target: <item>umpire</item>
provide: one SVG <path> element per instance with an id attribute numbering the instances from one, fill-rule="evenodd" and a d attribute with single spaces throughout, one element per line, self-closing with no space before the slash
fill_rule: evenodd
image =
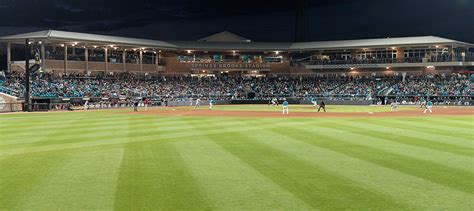
<path id="1" fill-rule="evenodd" d="M 319 104 L 318 112 L 320 112 L 321 109 L 325 110 L 323 111 L 326 112 L 325 106 L 325 102 L 323 101 L 322 100 Z"/>

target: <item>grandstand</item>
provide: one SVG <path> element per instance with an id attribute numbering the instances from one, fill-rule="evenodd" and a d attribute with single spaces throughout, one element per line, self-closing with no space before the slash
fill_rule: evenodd
<path id="1" fill-rule="evenodd" d="M 456 102 L 463 105 L 471 103 L 470 71 L 474 65 L 473 44 L 434 36 L 334 41 L 287 43 L 253 42 L 249 39 L 227 32 L 220 33 L 195 41 L 163 41 L 49 30 L 1 37 L 1 41 L 7 43 L 7 68 L 4 78 L 0 83 L 0 91 L 22 98 L 25 92 L 24 79 L 25 62 L 11 57 L 12 45 L 25 45 L 26 39 L 33 52 L 37 52 L 38 61 L 41 71 L 34 73 L 31 86 L 33 99 L 39 102 L 59 103 L 66 99 L 80 104 L 86 100 L 100 101 L 113 99 L 150 98 L 157 102 L 163 99 L 185 100 L 195 98 L 215 99 L 224 101 L 241 100 L 250 100 L 261 103 L 273 98 L 287 98 L 303 103 L 311 99 L 323 99 L 341 103 L 345 101 L 362 101 L 366 104 L 386 103 L 386 98 L 412 103 L 423 97 L 432 97 L 438 103 Z"/>

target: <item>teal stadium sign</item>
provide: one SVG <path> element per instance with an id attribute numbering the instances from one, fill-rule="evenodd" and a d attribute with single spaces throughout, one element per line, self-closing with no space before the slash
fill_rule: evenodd
<path id="1" fill-rule="evenodd" d="M 270 70 L 270 64 L 256 63 L 195 63 L 191 64 L 191 69 L 204 69 L 229 70 L 233 70 L 237 69 L 242 70 Z"/>

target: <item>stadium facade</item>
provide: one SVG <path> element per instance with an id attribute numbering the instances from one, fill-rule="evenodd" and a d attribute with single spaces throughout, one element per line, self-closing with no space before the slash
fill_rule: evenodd
<path id="1" fill-rule="evenodd" d="M 467 72 L 474 66 L 474 44 L 433 36 L 369 39 L 336 41 L 302 42 L 293 43 L 287 42 L 253 42 L 246 38 L 227 32 L 220 33 L 195 41 L 163 41 L 50 30 L 1 37 L 0 41 L 7 44 L 8 72 L 25 71 L 25 60 L 12 58 L 12 45 L 26 45 L 26 40 L 37 53 L 37 59 L 44 71 L 61 75 L 73 72 L 87 73 L 92 75 L 121 73 L 126 72 L 156 75 L 194 75 L 209 76 L 223 74 L 234 74 L 254 76 L 277 75 L 302 75 L 351 73 L 364 74 L 383 74 L 404 72 L 417 73 Z"/>

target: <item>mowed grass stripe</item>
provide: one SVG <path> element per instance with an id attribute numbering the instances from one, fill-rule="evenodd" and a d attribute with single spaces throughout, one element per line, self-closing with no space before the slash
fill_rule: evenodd
<path id="1" fill-rule="evenodd" d="M 265 144 L 268 147 L 277 149 L 299 159 L 305 160 L 328 171 L 353 181 L 382 194 L 387 196 L 396 203 L 405 205 L 410 209 L 447 209 L 470 210 L 474 205 L 474 196 L 465 192 L 450 188 L 407 174 L 350 156 L 328 149 L 311 144 L 292 138 L 291 129 L 287 128 L 281 131 L 288 131 L 288 136 L 281 135 L 272 131 L 265 130 L 253 135 L 253 139 L 258 139 L 259 143 Z M 307 138 L 313 139 L 318 137 L 318 132 L 310 132 Z M 269 136 L 274 138 L 268 140 Z M 346 147 L 342 145 L 339 147 Z"/>
<path id="2" fill-rule="evenodd" d="M 416 136 L 416 137 L 404 135 L 413 133 L 413 128 L 401 129 L 394 129 L 390 123 L 388 127 L 381 127 L 382 124 L 378 122 L 380 120 L 373 120 L 377 122 L 377 126 L 360 124 L 362 122 L 357 121 L 346 123 L 335 123 L 341 128 L 348 126 L 357 129 L 352 129 L 351 132 L 363 135 L 369 134 L 374 137 L 413 146 L 425 148 L 442 152 L 447 152 L 455 154 L 462 156 L 467 156 L 471 158 L 474 156 L 474 149 L 468 146 L 470 145 L 462 143 L 469 147 L 460 146 L 452 143 L 452 140 L 456 137 L 449 139 L 443 139 L 440 137 L 436 140 L 424 138 L 423 136 Z"/>
<path id="3" fill-rule="evenodd" d="M 372 128 L 379 127 L 375 124 L 368 125 L 366 124 L 362 124 L 362 122 L 349 124 L 345 124 L 342 126 L 337 126 L 337 120 L 333 120 L 334 123 L 313 125 L 310 127 L 305 127 L 308 131 L 323 134 L 330 137 L 337 138 L 345 137 L 345 140 L 358 144 L 401 155 L 440 164 L 448 167 L 473 173 L 474 169 L 472 166 L 473 161 L 472 157 L 463 156 L 441 151 L 437 151 L 429 149 L 423 147 L 415 146 L 394 141 L 389 140 L 389 139 L 372 136 L 370 132 L 366 133 L 358 133 L 347 130 L 350 127 L 356 127 L 358 131 L 365 129 L 370 131 L 374 129 Z M 412 130 L 410 133 L 414 133 Z"/>
<path id="4" fill-rule="evenodd" d="M 241 210 L 270 210 L 274 209 L 291 210 L 298 210 L 307 209 L 311 208 L 298 198 L 285 190 L 233 155 L 229 153 L 211 141 L 201 137 L 193 140 L 183 141 L 173 143 L 177 149 L 197 183 L 211 208 L 220 210 L 224 209 Z"/>
<path id="5" fill-rule="evenodd" d="M 67 155 L 60 153 L 39 153 L 34 156 L 26 156 L 20 155 L 10 156 L 6 159 L 0 159 L 0 210 L 11 210 L 16 209 L 23 204 L 21 200 L 29 195 L 32 190 L 40 183 L 48 179 L 49 171 L 54 171 L 53 169 L 62 164 L 67 157 Z"/>
<path id="6" fill-rule="evenodd" d="M 414 118 L 406 119 L 398 118 L 393 121 L 387 120 L 378 120 L 380 121 L 390 123 L 394 123 L 398 126 L 405 127 L 403 128 L 415 127 L 419 130 L 421 130 L 424 132 L 434 133 L 442 135 L 447 135 L 457 137 L 462 137 L 468 139 L 472 139 L 474 135 L 474 130 L 473 132 L 472 127 L 474 127 L 474 123 L 469 127 L 454 127 L 447 124 L 439 123 L 434 123 L 430 120 L 418 119 Z"/>
<path id="7" fill-rule="evenodd" d="M 324 148 L 353 157 L 378 165 L 395 170 L 443 185 L 450 188 L 459 190 L 470 194 L 474 194 L 474 174 L 464 171 L 447 167 L 439 164 L 396 154 L 364 145 L 348 141 L 344 138 L 336 138 L 322 134 L 317 134 L 316 138 L 309 138 L 307 130 L 301 129 L 294 128 L 289 134 L 288 132 L 272 130 L 274 132 L 291 137 L 304 142 Z"/>
<path id="8" fill-rule="evenodd" d="M 401 208 L 403 206 L 392 201 L 388 198 L 383 196 L 352 181 L 314 165 L 304 160 L 299 159 L 292 155 L 267 147 L 266 145 L 260 144 L 258 139 L 254 139 L 251 135 L 243 132 L 237 133 L 229 133 L 218 135 L 211 135 L 211 139 L 223 148 L 237 157 L 277 184 L 301 199 L 306 203 L 317 209 L 362 209 L 368 206 L 377 209 L 388 209 Z M 273 139 L 269 135 L 267 139 Z"/>
<path id="9" fill-rule="evenodd" d="M 64 144 L 86 142 L 91 140 L 91 138 L 98 139 L 109 139 L 117 137 L 123 137 L 125 132 L 131 139 L 152 133 L 154 134 L 159 133 L 160 135 L 177 134 L 185 130 L 195 129 L 202 130 L 210 130 L 214 128 L 209 122 L 216 122 L 208 119 L 203 121 L 193 121 L 189 122 L 198 125 L 198 126 L 183 125 L 183 122 L 174 124 L 171 128 L 166 124 L 156 124 L 153 122 L 143 122 L 131 125 L 126 122 L 119 127 L 115 126 L 114 122 L 110 122 L 110 126 L 87 128 L 81 127 L 77 127 L 72 123 L 67 129 L 63 129 L 51 136 L 45 140 L 42 138 L 38 140 L 34 138 L 31 138 L 27 140 L 10 140 L 0 143 L 0 149 L 6 149 L 18 147 L 29 147 L 42 146 L 50 144 L 58 144 L 56 143 Z M 220 125 L 222 125 L 231 128 L 237 124 L 235 121 L 228 121 Z M 44 136 L 35 136 L 38 137 L 45 137 Z M 31 136 L 31 134 L 25 134 Z"/>
<path id="10" fill-rule="evenodd" d="M 430 122 L 431 121 L 435 123 L 443 124 L 455 127 L 464 128 L 472 128 L 474 119 L 474 115 L 467 115 L 460 118 L 461 117 L 449 117 L 449 116 L 441 118 L 430 118 Z"/>
<path id="11" fill-rule="evenodd" d="M 82 116 L 72 116 L 69 118 L 62 121 L 48 121 L 44 120 L 36 124 L 24 123 L 26 124 L 16 124 L 14 123 L 6 125 L 1 129 L 5 132 L 20 132 L 17 130 L 21 130 L 25 127 L 31 130 L 36 130 L 41 129 L 44 127 L 54 127 L 58 125 L 63 125 L 61 124 L 66 123 L 71 119 L 78 119 L 83 121 L 79 123 L 75 126 L 92 127 L 106 125 L 110 122 L 114 122 L 117 124 L 123 123 L 131 121 L 146 121 L 144 122 L 151 121 L 156 121 L 161 122 L 164 124 L 170 124 L 177 123 L 186 119 L 181 120 L 173 118 L 162 118 L 158 116 L 138 115 L 134 117 L 129 115 L 119 118 L 113 117 L 115 116 L 110 116 L 110 118 L 102 118 Z"/>
<path id="12" fill-rule="evenodd" d="M 177 141 L 183 138 L 195 137 L 201 135 L 203 131 L 208 134 L 225 132 L 246 131 L 258 130 L 262 128 L 275 127 L 279 127 L 279 124 L 286 124 L 284 123 L 269 124 L 265 122 L 258 124 L 248 124 L 244 127 L 229 127 L 221 131 L 213 129 L 213 125 L 208 125 L 208 130 L 204 131 L 205 130 L 197 131 L 191 130 L 184 133 L 179 132 L 181 131 L 165 134 L 161 133 L 157 133 L 153 130 L 149 130 L 148 132 L 129 132 L 128 130 L 124 131 L 127 135 L 121 135 L 118 137 L 105 133 L 100 136 L 85 135 L 91 138 L 81 142 L 63 143 L 59 142 L 55 144 L 44 145 L 31 147 L 23 147 L 8 149 L 1 149 L 3 154 L 0 154 L 0 159 L 5 156 L 45 151 L 50 151 L 70 149 L 89 147 L 93 147 L 131 143 L 142 143 L 155 141 L 159 139 L 162 140 Z M 295 122 L 294 125 L 302 125 L 298 122 Z M 61 140 L 65 140 L 63 136 Z M 67 137 L 71 139 L 75 137 Z"/>
<path id="13" fill-rule="evenodd" d="M 434 123 L 426 120 L 412 119 L 393 119 L 389 120 L 385 119 L 377 119 L 377 123 L 387 123 L 384 125 L 390 126 L 392 125 L 397 128 L 406 129 L 411 129 L 416 128 L 417 131 L 420 131 L 439 135 L 448 136 L 455 138 L 463 138 L 472 141 L 474 133 L 473 129 L 466 128 L 454 127 L 444 124 Z M 474 127 L 474 123 L 472 126 Z"/>
<path id="14" fill-rule="evenodd" d="M 148 210 L 189 210 L 193 209 L 198 210 L 208 210 L 209 208 L 201 193 L 183 160 L 177 152 L 174 146 L 170 143 L 149 143 L 145 144 L 128 144 L 124 146 L 125 151 L 122 163 L 114 207 L 117 210 L 133 210 L 138 208 Z"/>
<path id="15" fill-rule="evenodd" d="M 76 124 L 69 124 L 62 126 L 60 130 L 56 134 L 56 135 L 45 141 L 39 141 L 34 138 L 26 139 L 25 141 L 24 137 L 31 137 L 33 132 L 35 137 L 42 137 L 50 131 L 57 128 L 51 128 L 44 130 L 39 134 L 35 131 L 30 131 L 19 136 L 15 136 L 12 138 L 6 138 L 7 140 L 0 142 L 0 148 L 4 148 L 4 146 L 23 146 L 21 147 L 30 146 L 36 146 L 51 143 L 64 143 L 79 142 L 85 138 L 101 138 L 102 134 L 107 134 L 104 136 L 120 136 L 123 131 L 138 133 L 150 131 L 157 132 L 184 130 L 189 129 L 180 122 L 173 122 L 173 124 L 166 122 L 141 121 L 132 125 L 127 124 L 130 122 L 134 122 L 134 120 L 120 122 L 117 126 L 117 122 L 112 121 L 104 122 L 102 126 L 88 127 L 90 126 L 79 126 Z M 212 122 L 212 120 L 207 120 L 199 121 L 196 120 L 192 121 L 205 126 L 208 122 Z M 231 126 L 232 122 L 229 122 L 229 126 Z M 80 120 L 76 120 L 77 124 Z"/>
<path id="16" fill-rule="evenodd" d="M 62 163 L 50 169 L 48 173 L 37 183 L 33 185 L 34 188 L 25 196 L 19 200 L 18 209 L 58 210 L 65 209 L 107 209 L 113 206 L 118 175 L 118 171 L 122 160 L 123 149 L 109 149 L 107 150 L 83 151 L 68 154 Z"/>
<path id="17" fill-rule="evenodd" d="M 359 121 L 354 121 L 354 122 L 364 123 L 359 125 L 365 126 L 367 128 L 372 128 L 384 130 L 387 134 L 396 135 L 401 134 L 405 136 L 410 137 L 413 139 L 421 139 L 425 141 L 438 142 L 442 143 L 446 143 L 460 147 L 464 147 L 470 149 L 474 149 L 474 144 L 473 146 L 472 140 L 460 137 L 452 137 L 448 135 L 439 134 L 435 134 L 428 132 L 424 132 L 419 130 L 415 126 L 407 128 L 400 126 L 393 125 L 387 122 L 381 121 L 374 119 L 363 119 Z"/>

